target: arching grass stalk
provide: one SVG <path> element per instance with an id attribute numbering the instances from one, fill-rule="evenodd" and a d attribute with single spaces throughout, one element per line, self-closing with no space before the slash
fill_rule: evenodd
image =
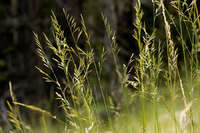
<path id="1" fill-rule="evenodd" d="M 186 71 L 185 75 L 186 73 L 186 78 L 188 78 L 188 70 L 186 58 L 186 53 L 187 49 L 186 51 L 187 47 L 186 44 L 184 40 L 183 31 L 182 22 L 183 24 L 183 17 L 179 12 L 179 28 L 180 34 L 179 32 L 180 36 L 182 49 L 184 61 L 184 68 L 185 66 L 184 70 Z M 177 0 L 178 6 L 178 10 L 181 11 L 182 9 L 182 7 L 183 3 L 182 5 L 181 0 Z"/>
<path id="2" fill-rule="evenodd" d="M 153 85 L 152 88 L 154 88 L 153 91 L 153 98 L 154 114 L 154 122 L 155 120 L 154 131 L 156 133 L 160 133 L 159 121 L 158 118 L 159 118 L 158 113 L 158 109 L 159 93 L 159 78 L 161 70 L 162 61 L 162 57 L 163 51 L 161 50 L 162 46 L 161 48 L 161 43 L 159 40 L 157 47 L 155 49 L 157 50 L 157 57 L 153 56 L 152 63 L 154 64 L 152 64 L 153 66 L 150 73 L 152 74 L 151 77 L 152 77 L 154 82 L 151 84 Z M 161 10 L 160 6 L 161 7 L 158 0 L 152 0 L 153 10 L 153 29 L 156 30 L 156 20 L 160 13 L 160 8 Z M 155 46 L 157 42 L 156 37 L 153 40 L 153 46 L 156 47 Z"/>
<path id="3" fill-rule="evenodd" d="M 198 61 L 197 56 L 198 46 L 196 42 L 200 41 L 197 39 L 198 29 L 198 17 L 200 16 L 197 16 L 198 12 L 196 12 L 196 6 L 195 8 L 196 1 L 192 1 L 191 3 L 187 3 L 186 1 L 182 2 L 179 0 L 174 0 L 176 1 L 172 1 L 171 4 L 176 10 L 179 15 L 179 30 L 177 27 L 174 21 L 174 18 L 171 19 L 181 39 L 182 48 L 184 56 L 185 72 L 186 70 L 186 80 L 191 82 L 192 87 L 186 88 L 189 92 L 189 100 L 192 101 L 193 101 L 193 89 L 191 89 L 195 87 L 193 85 L 194 83 L 194 77 L 196 69 L 198 69 Z M 191 132 L 194 132 L 193 116 L 192 112 L 192 108 L 191 106 L 189 112 L 190 120 L 192 121 L 190 125 L 191 125 Z M 187 35 L 189 43 L 188 42 L 186 46 L 186 40 L 183 35 L 184 35 L 182 29 L 183 29 L 183 25 L 184 27 L 187 32 L 186 36 Z M 188 47 L 192 47 L 190 51 Z M 183 10 L 184 8 L 188 10 L 185 11 Z M 191 58 L 189 59 L 185 59 L 187 57 Z M 181 78 L 179 75 L 179 79 L 181 80 Z"/>
<path id="4" fill-rule="evenodd" d="M 153 97 L 154 113 L 154 122 L 155 120 L 154 131 L 156 133 L 160 133 L 159 121 L 158 118 L 159 118 L 158 113 L 158 105 L 160 97 L 159 90 L 159 86 L 160 78 L 159 80 L 160 73 L 162 70 L 161 66 L 162 64 L 162 57 L 163 51 L 161 49 L 161 45 L 160 40 L 157 48 L 157 53 L 158 51 L 157 57 L 155 54 L 152 58 L 152 68 L 150 73 L 151 73 L 150 79 L 152 79 L 152 83 L 151 88 L 153 88 Z M 153 45 L 155 45 L 154 42 Z"/>
<path id="5" fill-rule="evenodd" d="M 107 17 L 106 19 L 102 13 L 102 17 L 106 31 L 106 34 L 110 44 L 109 44 L 112 56 L 114 63 L 115 70 L 118 80 L 121 81 L 123 80 L 122 75 L 120 69 L 118 57 L 119 50 L 118 45 L 116 39 L 116 35 L 115 31 L 112 31 L 111 27 L 107 19 Z M 123 85 L 121 83 L 120 86 L 121 89 L 125 89 Z"/>
<path id="6" fill-rule="evenodd" d="M 101 69 L 98 70 L 97 63 L 96 64 L 95 60 L 93 56 L 92 61 L 93 62 L 95 69 L 95 71 L 98 83 L 100 90 L 104 105 L 106 110 L 106 115 L 107 113 L 108 120 L 110 124 L 111 125 L 112 125 L 111 112 L 110 114 L 109 106 L 107 100 L 105 96 L 106 96 L 103 89 L 101 81 Z M 84 19 L 83 18 L 82 14 L 81 17 L 81 23 L 83 31 L 84 34 L 86 38 L 86 42 L 89 47 L 89 49 L 92 49 L 90 39 L 90 35 L 88 34 Z M 102 63 L 103 63 L 105 59 L 104 58 L 104 53 L 102 53 L 101 61 L 98 63 L 100 67 L 101 65 L 102 67 Z"/>
<path id="7" fill-rule="evenodd" d="M 88 79 L 87 73 L 89 72 L 89 68 L 91 64 L 95 64 L 94 65 L 96 69 L 96 64 L 94 60 L 94 52 L 90 44 L 90 38 L 88 33 L 87 32 L 87 31 L 84 20 L 81 14 L 81 28 L 78 27 L 73 17 L 72 17 L 63 9 L 64 14 L 67 21 L 68 26 L 70 29 L 71 34 L 75 45 L 76 47 L 79 51 L 78 53 L 77 51 L 77 55 L 80 57 L 82 52 L 84 54 L 87 56 L 86 59 L 89 59 L 88 64 L 86 67 L 86 75 L 84 75 L 84 77 L 86 80 L 86 82 L 89 88 L 91 89 L 91 87 L 90 83 Z M 85 52 L 78 47 L 78 43 L 80 36 L 81 38 L 81 36 L 83 32 L 86 38 L 86 43 L 89 47 L 89 51 L 85 53 Z M 96 107 L 96 103 L 95 99 L 92 95 L 92 91 L 90 92 L 91 94 L 92 100 L 94 104 L 93 108 L 95 109 L 93 111 L 95 112 Z M 98 123 L 97 117 L 96 119 L 95 117 L 96 123 Z M 98 75 L 97 77 L 99 77 Z"/>
<path id="8" fill-rule="evenodd" d="M 143 60 L 139 57 L 138 61 L 139 63 L 139 65 L 136 71 L 137 78 L 139 83 L 138 88 L 138 89 L 141 93 L 141 97 L 142 111 L 143 121 L 143 125 L 142 123 L 143 127 L 142 129 L 143 133 L 147 132 L 146 131 L 146 124 L 145 107 L 145 96 L 144 79 L 144 74 L 143 67 L 144 69 L 144 64 Z M 142 12 L 141 7 L 141 2 L 142 1 L 138 0 L 138 2 L 137 2 L 135 7 L 136 13 L 136 20 L 135 25 L 136 29 L 134 31 L 134 38 L 136 39 L 140 54 L 139 52 L 139 56 L 140 55 L 142 54 L 143 48 L 144 47 L 142 41 L 141 42 L 142 32 L 143 23 L 142 25 L 143 10 Z"/>
<path id="9" fill-rule="evenodd" d="M 56 93 L 56 95 L 57 99 L 61 101 L 61 105 L 64 111 L 67 115 L 65 116 L 70 116 L 68 113 L 68 108 L 70 105 L 70 104 L 65 96 L 65 90 L 63 90 L 61 86 L 55 73 L 49 58 L 47 56 L 45 52 L 45 51 L 40 43 L 38 36 L 35 32 L 34 34 L 35 38 L 37 46 L 38 46 L 37 51 L 38 55 L 39 55 L 43 62 L 43 65 L 48 69 L 49 69 L 53 76 L 50 76 L 48 73 L 41 69 L 37 67 L 36 67 L 43 75 L 46 82 L 51 82 L 55 84 L 56 85 L 56 89 L 60 90 L 60 94 L 58 93 Z M 64 72 L 66 72 L 68 70 L 67 65 L 63 65 L 66 63 L 61 63 L 66 61 L 66 59 L 67 55 L 65 53 L 70 50 L 67 44 L 66 43 L 66 39 L 64 39 L 64 32 L 61 31 L 60 26 L 58 23 L 58 22 L 54 13 L 52 11 L 51 21 L 52 19 L 52 25 L 54 29 L 53 34 L 56 44 L 56 46 L 55 47 L 45 34 L 44 35 L 47 46 L 51 49 L 56 56 L 60 58 L 60 61 L 55 59 L 54 60 L 59 64 L 57 65 L 61 68 L 65 68 Z M 75 123 L 75 119 L 71 118 L 67 118 L 70 122 L 70 119 L 72 123 Z M 62 47 L 69 50 L 62 50 L 61 47 Z M 69 81 L 69 78 L 66 78 L 67 81 Z M 69 87 L 70 89 L 71 91 L 71 87 Z M 70 62 L 70 60 L 67 61 Z M 66 77 L 68 77 L 67 74 Z M 75 103 L 74 106 L 76 106 Z M 72 92 L 71 94 L 73 94 Z"/>
<path id="10" fill-rule="evenodd" d="M 72 17 L 68 16 L 66 12 L 64 11 L 65 16 L 70 27 L 71 34 L 75 44 L 75 48 L 69 46 L 60 25 L 58 23 L 56 17 L 52 11 L 52 17 L 51 17 L 53 29 L 53 37 L 56 46 L 53 45 L 46 35 L 44 35 L 48 46 L 56 57 L 51 59 L 58 64 L 58 69 L 62 69 L 65 75 L 64 88 L 59 83 L 64 81 L 59 81 L 49 60 L 46 55 L 44 50 L 43 50 L 38 38 L 35 33 L 35 37 L 38 47 L 38 53 L 43 60 L 44 65 L 52 72 L 54 77 L 49 76 L 49 74 L 38 68 L 38 69 L 44 76 L 47 82 L 52 82 L 56 84 L 59 91 L 60 92 L 56 92 L 57 99 L 61 102 L 61 106 L 66 115 L 66 119 L 68 124 L 72 127 L 76 130 L 83 132 L 89 127 L 93 129 L 97 122 L 94 113 L 95 107 L 96 106 L 92 104 L 95 103 L 93 95 L 87 77 L 89 77 L 90 67 L 93 63 L 93 58 L 94 54 L 92 48 L 87 51 L 82 50 L 78 45 L 79 39 L 84 29 L 78 27 L 75 21 Z M 66 97 L 66 93 L 67 89 L 69 89 L 71 97 Z M 71 65 L 75 68 L 70 68 Z"/>
<path id="11" fill-rule="evenodd" d="M 125 108 L 126 113 L 128 113 L 130 112 L 129 105 L 130 96 L 129 95 L 128 88 L 130 72 L 131 71 L 133 67 L 130 66 L 133 61 L 133 54 L 130 58 L 129 63 L 128 61 L 127 65 L 123 64 L 123 66 L 120 66 L 120 63 L 118 58 L 118 54 L 120 50 L 119 51 L 118 44 L 116 39 L 116 35 L 115 31 L 112 31 L 111 27 L 107 19 L 107 17 L 106 19 L 102 13 L 102 17 L 104 24 L 104 25 L 106 29 L 107 38 L 108 38 L 110 44 L 110 48 L 113 60 L 115 72 L 117 76 L 117 78 L 120 83 L 120 88 L 122 91 L 122 100 L 119 102 L 123 102 L 122 103 Z M 131 67 L 129 71 L 128 68 L 128 67 Z M 120 91 L 119 89 L 118 91 Z"/>
<path id="12" fill-rule="evenodd" d="M 172 39 L 171 34 L 171 29 L 169 24 L 167 20 L 165 8 L 163 0 L 160 0 L 160 2 L 162 9 L 162 15 L 164 20 L 166 36 L 167 53 L 168 57 L 168 84 L 171 91 L 171 104 L 172 110 L 171 108 L 172 113 L 172 117 L 174 121 L 175 127 L 175 131 L 178 132 L 178 127 L 175 112 L 175 107 L 176 93 L 176 84 L 178 68 L 177 65 L 177 57 L 178 57 L 177 53 L 177 49 L 175 49 L 175 44 Z"/>
<path id="13" fill-rule="evenodd" d="M 9 82 L 9 86 L 11 98 L 14 105 L 13 104 L 13 108 L 10 103 L 10 102 L 7 101 L 8 106 L 9 110 L 8 112 L 9 120 L 14 128 L 13 127 L 13 132 L 20 133 L 26 133 L 27 129 L 26 130 L 26 126 L 23 120 L 22 119 L 19 108 L 20 107 L 16 104 L 15 103 L 17 102 L 15 94 L 14 94 L 11 82 Z"/>
<path id="14" fill-rule="evenodd" d="M 182 2 L 179 0 L 177 1 L 173 1 L 176 2 L 172 4 L 173 8 L 174 6 L 175 8 L 181 17 L 182 18 L 180 22 L 179 20 L 179 24 L 181 22 L 185 24 L 185 26 L 189 40 L 188 46 L 187 47 L 185 43 L 185 51 L 189 52 L 187 53 L 190 58 L 190 59 L 186 61 L 189 62 L 190 71 L 189 73 L 190 75 L 188 76 L 187 74 L 186 79 L 190 81 L 192 85 L 189 89 L 189 101 L 191 102 L 194 100 L 193 97 L 194 82 L 195 72 L 199 68 L 198 49 L 198 44 L 199 40 L 198 36 L 199 30 L 199 20 L 198 11 L 196 6 L 196 2 L 195 0 L 191 1 L 192 2 L 188 4 L 186 1 Z M 191 128 L 191 132 L 195 132 L 194 124 L 192 107 L 190 107 L 189 110 L 189 115 L 191 123 L 190 122 Z M 181 80 L 180 84 L 182 84 L 182 81 L 180 75 L 180 82 Z M 187 107 L 186 102 L 185 102 L 184 101 L 185 107 L 185 108 Z M 188 47 L 191 47 L 191 51 L 188 50 Z M 186 95 L 185 97 L 183 96 L 185 100 L 186 101 L 187 99 Z M 188 9 L 185 11 L 183 11 L 184 8 Z M 183 88 L 183 85 L 181 85 L 181 88 Z"/>
<path id="15" fill-rule="evenodd" d="M 199 51 L 198 46 L 199 48 L 198 44 L 199 45 L 198 43 L 200 42 L 199 40 L 199 36 L 200 22 L 199 17 L 200 17 L 198 12 L 198 8 L 196 4 L 196 0 L 193 0 L 191 3 L 191 5 L 189 9 L 191 9 L 187 12 L 189 12 L 189 17 L 192 27 L 192 40 L 191 38 L 192 43 L 191 41 L 192 47 L 192 57 L 194 57 L 193 64 L 194 64 L 194 68 L 192 69 L 198 69 L 199 65 L 198 53 Z"/>

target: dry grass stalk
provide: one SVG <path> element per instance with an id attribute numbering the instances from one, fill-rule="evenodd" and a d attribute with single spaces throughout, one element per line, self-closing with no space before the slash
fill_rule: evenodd
<path id="1" fill-rule="evenodd" d="M 169 57 L 169 61 L 170 69 L 171 69 L 173 73 L 175 73 L 177 68 L 177 59 L 178 55 L 177 54 L 177 50 L 175 50 L 175 45 L 172 39 L 171 34 L 171 29 L 169 24 L 167 20 L 165 8 L 163 1 L 163 0 L 160 1 L 160 2 L 162 10 L 162 13 L 164 20 L 166 33 L 168 41 L 168 47 Z"/>

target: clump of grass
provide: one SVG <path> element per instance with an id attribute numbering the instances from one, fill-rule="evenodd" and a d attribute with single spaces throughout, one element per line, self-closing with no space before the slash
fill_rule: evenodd
<path id="1" fill-rule="evenodd" d="M 73 42 L 69 43 L 54 13 L 52 12 L 51 20 L 52 24 L 52 38 L 43 33 L 47 48 L 55 57 L 50 58 L 36 33 L 34 35 L 37 46 L 37 52 L 43 63 L 44 69 L 36 67 L 43 76 L 45 81 L 53 85 L 55 93 L 55 98 L 59 103 L 59 108 L 61 108 L 63 118 L 37 107 L 17 102 L 12 91 L 12 87 L 10 83 L 11 94 L 13 106 L 8 102 L 10 120 L 13 126 L 13 132 L 18 132 L 22 133 L 31 131 L 34 132 L 34 128 L 29 127 L 29 131 L 21 118 L 19 107 L 24 107 L 37 112 L 41 113 L 41 132 L 50 132 L 51 124 L 47 121 L 55 120 L 61 127 L 61 132 L 75 132 L 80 133 L 105 132 L 139 132 L 144 133 L 149 132 L 156 133 L 167 132 L 194 133 L 200 131 L 197 125 L 200 122 L 198 109 L 193 108 L 194 105 L 200 106 L 196 101 L 199 100 L 199 82 L 199 61 L 198 57 L 199 35 L 200 23 L 196 1 L 189 4 L 185 1 L 175 0 L 169 2 L 178 15 L 178 19 L 174 18 L 166 8 L 163 0 L 152 0 L 154 17 L 152 25 L 153 29 L 150 33 L 146 28 L 143 19 L 144 12 L 142 10 L 141 1 L 138 0 L 136 6 L 136 15 L 135 28 L 132 32 L 139 50 L 139 56 L 132 55 L 126 64 L 120 64 L 118 56 L 119 49 L 116 39 L 116 34 L 111 28 L 106 18 L 102 15 L 108 39 L 112 57 L 107 57 L 107 52 L 102 46 L 101 54 L 97 56 L 82 15 L 81 18 L 81 24 L 76 23 L 74 18 L 69 15 L 64 9 L 63 11 L 70 30 Z M 111 91 L 109 94 L 104 83 L 104 65 L 106 58 L 113 58 L 114 69 L 120 85 L 121 99 L 116 101 L 117 97 Z M 164 40 L 156 35 L 159 33 L 155 26 L 158 16 L 162 21 L 164 32 L 163 31 Z M 84 48 L 81 48 L 79 44 L 80 39 L 85 39 Z M 63 74 L 62 79 L 55 71 L 59 69 Z M 174 36 L 172 26 L 177 33 L 177 41 Z M 103 110 L 103 116 L 100 112 L 99 109 Z M 53 67 L 54 63 L 58 67 Z M 186 7 L 187 11 L 182 10 Z M 186 33 L 182 32 L 186 29 Z M 179 48 L 182 52 L 178 52 Z M 183 59 L 178 58 L 183 56 Z"/>

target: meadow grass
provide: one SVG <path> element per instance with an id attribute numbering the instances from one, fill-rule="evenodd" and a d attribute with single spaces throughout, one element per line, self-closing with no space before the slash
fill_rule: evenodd
<path id="1" fill-rule="evenodd" d="M 135 8 L 136 12 L 136 17 L 133 32 L 133 36 L 138 44 L 139 55 L 131 55 L 128 64 L 121 64 L 118 56 L 119 50 L 115 31 L 112 30 L 107 19 L 102 14 L 102 19 L 105 26 L 105 33 L 110 43 L 108 49 L 101 47 L 100 52 L 95 50 L 95 46 L 91 43 L 91 37 L 88 32 L 82 15 L 81 18 L 81 23 L 77 24 L 74 18 L 69 15 L 64 9 L 63 11 L 66 19 L 66 23 L 69 27 L 72 39 L 72 44 L 68 42 L 67 38 L 58 21 L 53 11 L 51 16 L 52 28 L 52 36 L 50 37 L 43 33 L 47 48 L 41 44 L 38 35 L 34 33 L 37 48 L 37 52 L 43 63 L 43 68 L 36 67 L 42 75 L 45 81 L 54 86 L 55 99 L 59 102 L 58 112 L 51 113 L 51 110 L 45 110 L 41 108 L 30 105 L 23 104 L 18 102 L 13 93 L 11 83 L 9 83 L 13 106 L 8 102 L 9 108 L 8 114 L 10 118 L 10 132 L 23 133 L 29 132 L 54 133 L 61 132 L 74 133 L 172 133 L 195 133 L 200 132 L 199 121 L 200 121 L 199 90 L 200 73 L 199 66 L 199 48 L 200 44 L 199 37 L 200 23 L 197 4 L 195 0 L 189 4 L 187 1 L 174 0 L 166 3 L 175 11 L 171 14 L 162 0 L 152 0 L 153 8 L 153 20 L 152 29 L 146 29 L 145 22 L 143 22 L 143 16 L 145 12 L 142 11 L 141 2 L 138 0 Z M 113 62 L 113 70 L 116 76 L 112 78 L 117 80 L 119 85 L 117 90 L 107 89 L 111 83 L 105 80 L 105 68 L 107 58 L 112 58 Z M 26 123 L 21 116 L 19 108 L 25 108 L 39 113 L 41 117 L 36 117 L 37 124 Z M 157 21 L 163 26 L 160 33 L 156 25 Z M 60 77 L 56 71 L 57 69 L 61 70 L 64 76 Z M 47 51 L 50 51 L 55 56 L 51 59 Z M 84 42 L 84 49 L 80 45 L 80 40 Z M 112 91 L 118 91 L 118 95 Z M 53 64 L 56 64 L 56 68 Z"/>

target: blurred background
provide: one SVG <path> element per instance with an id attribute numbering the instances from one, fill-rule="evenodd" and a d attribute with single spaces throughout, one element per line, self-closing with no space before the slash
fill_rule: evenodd
<path id="1" fill-rule="evenodd" d="M 67 21 L 62 21 L 63 19 L 62 9 L 64 8 L 71 15 L 75 18 L 78 23 L 80 22 L 80 14 L 82 14 L 85 20 L 87 27 L 92 39 L 92 43 L 96 45 L 100 44 L 105 46 L 105 31 L 101 17 L 102 12 L 108 19 L 112 28 L 117 34 L 117 39 L 120 50 L 119 57 L 121 62 L 127 63 L 132 52 L 137 55 L 137 48 L 132 34 L 134 26 L 135 11 L 134 7 L 137 0 L 71 0 L 1 0 L 0 3 L 0 75 L 0 125 L 3 125 L 5 120 L 7 120 L 6 105 L 6 101 L 9 100 L 9 92 L 8 81 L 12 82 L 14 91 L 19 101 L 29 104 L 37 104 L 49 96 L 48 90 L 49 88 L 43 82 L 39 72 L 34 67 L 42 65 L 35 51 L 36 48 L 33 36 L 33 31 L 39 34 L 45 32 L 48 36 L 51 31 L 51 24 L 50 20 L 51 10 L 54 11 L 60 23 L 65 27 Z M 152 14 L 152 6 L 150 0 L 143 0 L 143 9 L 145 13 L 144 18 L 147 26 L 153 25 Z M 111 64 L 108 63 L 106 67 L 112 71 Z M 66 27 L 64 32 L 69 32 Z"/>

